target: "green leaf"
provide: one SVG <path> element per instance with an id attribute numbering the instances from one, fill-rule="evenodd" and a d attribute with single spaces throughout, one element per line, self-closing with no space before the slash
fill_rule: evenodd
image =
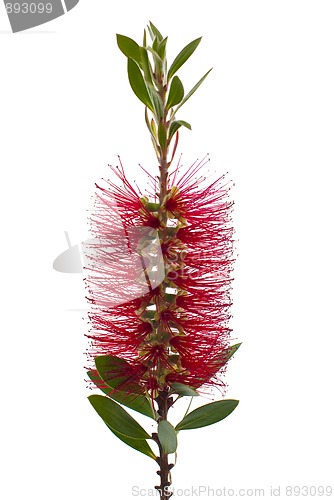
<path id="1" fill-rule="evenodd" d="M 241 345 L 241 343 L 238 343 L 225 349 L 213 359 L 213 362 L 216 366 L 216 371 L 219 371 L 235 353 Z"/>
<path id="2" fill-rule="evenodd" d="M 101 378 L 109 387 L 116 388 L 120 387 L 124 390 L 138 394 L 144 393 L 143 388 L 131 382 L 131 367 L 127 361 L 116 356 L 105 355 L 95 357 L 95 363 L 98 373 Z"/>
<path id="3" fill-rule="evenodd" d="M 136 411 L 146 416 L 155 420 L 155 415 L 150 400 L 145 396 L 128 394 L 120 391 L 115 390 L 108 396 L 127 407 Z"/>
<path id="4" fill-rule="evenodd" d="M 147 107 L 145 107 L 145 121 L 148 128 L 150 132 L 152 140 L 154 140 L 155 142 L 156 135 L 154 131 L 155 131 L 155 126 L 152 127 L 152 120 L 154 121 L 152 118 L 150 123 L 150 121 L 148 115 Z"/>
<path id="5" fill-rule="evenodd" d="M 197 83 L 189 92 L 183 99 L 179 106 L 176 109 L 174 113 L 175 114 L 186 101 L 190 98 L 203 82 L 211 71 L 212 71 L 213 68 L 211 68 Z"/>
<path id="6" fill-rule="evenodd" d="M 146 395 L 133 394 L 121 391 L 113 388 L 107 385 L 105 381 L 98 376 L 97 372 L 89 371 L 87 373 L 90 379 L 95 383 L 98 388 L 112 399 L 123 405 L 144 415 L 155 420 L 155 416 L 153 408 L 151 403 L 149 399 Z M 105 387 L 101 387 L 101 382 L 105 384 Z"/>
<path id="7" fill-rule="evenodd" d="M 149 26 L 153 35 L 157 38 L 159 42 L 163 40 L 163 37 L 159 30 L 155 27 L 151 21 L 149 21 Z"/>
<path id="8" fill-rule="evenodd" d="M 164 114 L 163 104 L 160 96 L 157 91 L 154 87 L 153 85 L 149 85 L 147 86 L 151 101 L 153 104 L 154 111 L 156 116 L 158 120 L 162 119 Z"/>
<path id="9" fill-rule="evenodd" d="M 150 97 L 143 77 L 139 67 L 137 63 L 132 59 L 128 57 L 128 76 L 131 88 L 140 101 L 142 102 L 152 111 L 154 110 L 152 102 Z"/>
<path id="10" fill-rule="evenodd" d="M 168 37 L 167 37 L 161 41 L 158 45 L 157 48 L 157 52 L 161 59 L 163 60 L 165 59 L 166 51 L 166 46 L 168 39 Z"/>
<path id="11" fill-rule="evenodd" d="M 193 388 L 181 383 L 174 383 L 172 384 L 171 385 L 171 389 L 172 387 L 174 393 L 184 396 L 197 396 L 199 395 L 197 391 Z"/>
<path id="12" fill-rule="evenodd" d="M 166 129 L 164 124 L 160 121 L 158 125 L 158 135 L 159 143 L 162 149 L 165 149 L 166 145 L 167 136 L 166 135 Z"/>
<path id="13" fill-rule="evenodd" d="M 117 39 L 117 43 L 119 48 L 126 57 L 129 58 L 133 59 L 135 61 L 140 65 L 141 65 L 141 59 L 140 48 L 138 44 L 133 40 L 129 37 L 118 34 L 116 35 Z"/>
<path id="14" fill-rule="evenodd" d="M 171 139 L 176 132 L 181 126 L 185 126 L 187 128 L 191 130 L 191 126 L 189 123 L 182 120 L 177 120 L 171 123 L 173 124 L 170 125 L 169 134 L 169 139 Z"/>
<path id="15" fill-rule="evenodd" d="M 116 436 L 122 441 L 129 446 L 138 451 L 156 460 L 156 456 L 148 444 L 146 440 L 138 439 L 134 439 L 123 435 L 114 430 L 107 424 L 106 424 L 108 427 L 114 434 Z"/>
<path id="16" fill-rule="evenodd" d="M 151 49 L 151 47 L 147 47 L 146 50 L 148 51 L 153 55 L 154 59 L 158 61 L 158 62 L 162 64 L 162 62 L 163 62 L 161 58 L 156 51 L 155 52 L 153 45 Z"/>
<path id="17" fill-rule="evenodd" d="M 175 453 L 177 446 L 177 437 L 176 432 L 173 426 L 166 420 L 161 420 L 158 424 L 158 437 L 161 444 L 164 452 L 167 454 Z"/>
<path id="18" fill-rule="evenodd" d="M 157 138 L 157 133 L 155 121 L 153 118 L 151 119 L 150 128 L 151 132 L 154 138 Z"/>
<path id="19" fill-rule="evenodd" d="M 141 66 L 143 70 L 144 74 L 144 77 L 147 83 L 153 85 L 152 76 L 152 71 L 151 64 L 149 60 L 147 51 L 144 47 L 140 47 L 141 62 Z"/>
<path id="20" fill-rule="evenodd" d="M 159 41 L 157 37 L 155 36 L 154 40 L 153 41 L 152 46 L 153 52 L 157 54 L 159 57 L 160 59 L 160 57 L 157 50 L 158 49 Z M 162 59 L 161 60 L 162 62 Z"/>
<path id="21" fill-rule="evenodd" d="M 150 37 L 152 41 L 155 39 L 155 35 L 152 30 L 150 25 L 147 25 L 147 27 Z"/>
<path id="22" fill-rule="evenodd" d="M 113 389 L 109 386 L 102 380 L 98 374 L 97 370 L 89 370 L 88 372 L 87 370 L 87 374 L 90 379 L 96 386 L 98 388 L 103 392 L 110 397 L 111 392 L 112 394 Z"/>
<path id="23" fill-rule="evenodd" d="M 125 436 L 135 439 L 150 439 L 151 437 L 140 425 L 135 419 L 131 416 L 118 404 L 116 402 L 105 396 L 99 395 L 90 395 L 88 398 L 95 410 L 107 425 L 118 433 Z"/>
<path id="24" fill-rule="evenodd" d="M 162 60 L 155 49 L 155 45 L 154 42 L 151 49 L 151 47 L 147 47 L 146 50 L 150 52 L 153 56 L 154 64 L 155 65 L 154 72 L 156 75 L 156 76 L 161 74 L 162 69 L 163 65 L 163 61 Z"/>
<path id="25" fill-rule="evenodd" d="M 175 76 L 172 81 L 171 84 L 167 102 L 166 107 L 167 110 L 181 102 L 184 96 L 184 88 L 182 83 L 178 76 Z"/>
<path id="26" fill-rule="evenodd" d="M 109 396 L 122 404 L 151 418 L 155 418 L 151 402 L 146 395 L 145 389 L 131 380 L 131 367 L 127 361 L 119 357 L 109 355 L 99 356 L 94 359 L 98 374 L 102 380 L 106 385 L 114 390 L 108 393 L 104 391 Z"/>
<path id="27" fill-rule="evenodd" d="M 193 53 L 195 51 L 201 40 L 201 36 L 200 38 L 196 39 L 183 48 L 182 50 L 177 56 L 170 67 L 170 68 L 168 72 L 168 82 L 172 77 L 189 58 Z"/>
<path id="28" fill-rule="evenodd" d="M 235 400 L 222 400 L 205 405 L 196 409 L 190 413 L 182 420 L 175 427 L 176 431 L 199 428 L 213 424 L 222 420 L 228 416 L 238 405 L 239 401 Z"/>
<path id="29" fill-rule="evenodd" d="M 242 343 L 238 343 L 236 344 L 231 346 L 224 351 L 225 353 L 225 357 L 226 361 L 232 357 L 239 348 L 240 347 Z"/>

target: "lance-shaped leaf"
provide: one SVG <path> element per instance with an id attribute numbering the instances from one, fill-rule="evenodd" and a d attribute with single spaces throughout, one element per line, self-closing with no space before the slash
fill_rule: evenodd
<path id="1" fill-rule="evenodd" d="M 131 88 L 140 101 L 141 101 L 152 111 L 154 111 L 153 105 L 150 97 L 143 77 L 140 69 L 137 63 L 132 59 L 128 57 L 128 76 Z"/>
<path id="2" fill-rule="evenodd" d="M 150 52 L 153 56 L 155 67 L 154 74 L 155 72 L 156 76 L 160 74 L 162 70 L 163 65 L 163 61 L 159 55 L 157 51 L 157 39 L 155 38 L 153 43 L 152 45 L 152 49 L 151 47 L 147 47 L 146 50 Z"/>
<path id="3" fill-rule="evenodd" d="M 210 363 L 214 369 L 211 374 L 206 377 L 202 378 L 198 377 L 194 386 L 196 389 L 202 385 L 208 382 L 212 376 L 220 370 L 235 353 L 238 349 L 242 343 L 238 343 L 223 350 L 217 355 L 212 359 Z"/>
<path id="4" fill-rule="evenodd" d="M 167 110 L 181 102 L 184 96 L 184 88 L 182 83 L 178 76 L 174 76 L 174 77 L 171 83 L 170 90 L 168 96 L 166 107 Z"/>
<path id="5" fill-rule="evenodd" d="M 166 135 L 166 129 L 163 123 L 160 120 L 158 127 L 158 135 L 159 143 L 162 149 L 165 149 L 166 145 L 167 136 Z"/>
<path id="6" fill-rule="evenodd" d="M 105 381 L 101 379 L 96 371 L 88 371 L 87 373 L 89 377 L 95 384 L 98 388 L 112 399 L 125 406 L 153 419 L 155 419 L 154 411 L 151 403 L 149 399 L 144 395 L 127 393 L 108 386 Z"/>
<path id="7" fill-rule="evenodd" d="M 107 424 L 106 424 L 108 427 L 114 434 L 116 436 L 122 441 L 129 446 L 138 451 L 156 460 L 156 456 L 148 444 L 146 440 L 138 439 L 134 439 L 123 435 L 117 432 L 113 429 Z"/>
<path id="8" fill-rule="evenodd" d="M 172 383 L 171 386 L 173 392 L 182 396 L 198 396 L 199 394 L 195 389 L 184 384 L 180 383 Z"/>
<path id="9" fill-rule="evenodd" d="M 116 402 L 105 396 L 99 395 L 90 395 L 88 398 L 95 410 L 107 425 L 118 433 L 127 437 L 135 439 L 150 439 L 151 437 L 140 425 L 135 419 L 131 416 L 118 404 Z"/>
<path id="10" fill-rule="evenodd" d="M 179 110 L 181 106 L 183 106 L 185 102 L 189 99 L 200 86 L 206 78 L 213 68 L 211 68 L 197 83 L 187 94 L 177 108 L 175 109 L 174 114 Z"/>
<path id="11" fill-rule="evenodd" d="M 132 39 L 128 37 L 123 35 L 118 34 L 116 35 L 117 39 L 117 43 L 119 48 L 126 57 L 129 58 L 133 59 L 135 61 L 141 66 L 142 62 L 141 61 L 141 57 L 140 48 L 138 44 Z"/>
<path id="12" fill-rule="evenodd" d="M 235 400 L 224 400 L 207 404 L 203 406 L 196 409 L 190 413 L 182 420 L 175 427 L 176 431 L 199 428 L 213 424 L 222 420 L 228 416 L 238 405 L 239 401 Z"/>
<path id="13" fill-rule="evenodd" d="M 158 437 L 161 444 L 164 452 L 167 454 L 175 453 L 177 446 L 177 437 L 175 429 L 167 420 L 161 420 L 158 424 Z"/>
<path id="14" fill-rule="evenodd" d="M 150 132 L 152 140 L 153 143 L 157 144 L 157 133 L 155 123 L 153 117 L 150 122 L 148 115 L 147 107 L 145 107 L 145 121 L 148 128 Z"/>
<path id="15" fill-rule="evenodd" d="M 132 368 L 126 360 L 115 356 L 107 355 L 102 356 L 98 356 L 94 359 L 98 374 L 105 384 L 109 387 L 114 390 L 110 393 L 105 392 L 111 397 L 122 404 L 143 414 L 151 418 L 155 418 L 151 402 L 147 397 L 144 388 L 138 384 L 134 383 L 131 376 Z"/>
<path id="16" fill-rule="evenodd" d="M 166 51 L 166 46 L 168 39 L 168 37 L 167 37 L 161 41 L 158 45 L 157 48 L 157 52 L 161 59 L 163 60 L 165 59 Z"/>
<path id="17" fill-rule="evenodd" d="M 155 89 L 153 85 L 148 84 L 148 86 L 147 86 L 151 101 L 152 102 L 155 114 L 158 120 L 162 119 L 164 114 L 163 104 L 161 98 L 156 89 Z"/>
<path id="18" fill-rule="evenodd" d="M 110 355 L 102 355 L 95 358 L 95 364 L 100 377 L 109 387 L 115 388 L 137 394 L 141 394 L 144 392 L 143 388 L 139 386 L 131 381 L 132 368 L 127 361 L 119 357 Z"/>
<path id="19" fill-rule="evenodd" d="M 190 130 L 191 130 L 191 126 L 189 123 L 182 120 L 177 120 L 171 123 L 169 130 L 169 138 L 170 140 L 173 136 L 181 126 L 184 126 Z"/>
<path id="20" fill-rule="evenodd" d="M 152 48 L 154 53 L 156 53 L 161 60 L 162 63 L 162 60 L 159 55 L 158 52 L 157 48 L 158 50 L 159 41 L 157 37 L 155 35 L 155 37 L 152 44 Z"/>
<path id="21" fill-rule="evenodd" d="M 152 71 L 151 64 L 149 60 L 147 51 L 145 47 L 140 47 L 141 63 L 141 69 L 142 67 L 144 73 L 144 77 L 146 81 L 146 83 L 153 85 L 152 76 Z"/>
<path id="22" fill-rule="evenodd" d="M 157 133 L 155 121 L 153 118 L 151 119 L 150 128 L 151 132 L 154 137 L 157 138 Z"/>
<path id="23" fill-rule="evenodd" d="M 155 45 L 154 43 L 152 46 L 153 47 L 146 47 L 146 50 L 152 54 L 153 58 L 157 60 L 161 65 L 163 62 L 157 51 L 154 49 Z"/>
<path id="24" fill-rule="evenodd" d="M 242 343 L 238 343 L 229 347 L 223 351 L 222 356 L 225 362 L 229 360 L 235 353 L 238 350 Z"/>
<path id="25" fill-rule="evenodd" d="M 222 352 L 213 359 L 213 363 L 217 366 L 216 371 L 219 371 L 235 353 L 241 345 L 241 343 L 240 343 L 230 346 L 222 351 Z"/>
<path id="26" fill-rule="evenodd" d="M 195 51 L 201 40 L 201 36 L 200 38 L 196 39 L 183 48 L 182 50 L 177 56 L 170 67 L 170 68 L 168 72 L 168 82 L 172 77 L 189 58 L 193 53 Z"/>
<path id="27" fill-rule="evenodd" d="M 152 42 L 153 41 L 155 37 L 156 37 L 159 42 L 163 40 L 163 37 L 159 30 L 155 27 L 151 21 L 149 21 L 149 25 L 148 28 L 150 32 L 152 38 Z"/>

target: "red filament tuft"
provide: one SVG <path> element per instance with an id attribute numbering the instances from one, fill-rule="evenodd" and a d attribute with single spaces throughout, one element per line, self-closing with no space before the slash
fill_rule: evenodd
<path id="1" fill-rule="evenodd" d="M 177 381 L 197 388 L 207 384 L 225 387 L 221 376 L 227 364 L 223 354 L 229 346 L 231 330 L 228 326 L 230 315 L 231 274 L 233 262 L 233 229 L 231 225 L 231 212 L 233 203 L 229 200 L 229 188 L 222 177 L 210 183 L 199 174 L 207 158 L 195 163 L 182 174 L 180 165 L 169 175 L 167 195 L 160 208 L 155 206 L 160 194 L 153 191 L 151 202 L 126 180 L 122 165 L 117 169 L 111 167 L 122 186 L 106 180 L 106 187 L 97 186 L 96 205 L 90 219 L 93 238 L 87 248 L 88 270 L 87 287 L 91 310 L 89 314 L 90 330 L 87 335 L 91 342 L 89 353 L 90 362 L 98 355 L 108 354 L 125 359 L 132 367 L 130 377 L 149 391 L 161 389 Z M 154 191 L 157 186 L 156 179 L 148 174 Z"/>

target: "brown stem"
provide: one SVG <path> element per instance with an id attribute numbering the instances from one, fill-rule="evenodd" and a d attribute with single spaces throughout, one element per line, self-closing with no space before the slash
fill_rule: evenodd
<path id="1" fill-rule="evenodd" d="M 160 192 L 159 196 L 160 206 L 161 207 L 163 201 L 167 193 L 168 173 L 168 164 L 167 160 L 166 155 L 162 155 L 160 159 Z M 164 218 L 164 216 L 166 214 L 162 214 Z"/>
<path id="2" fill-rule="evenodd" d="M 160 469 L 156 472 L 160 477 L 160 485 L 155 487 L 160 492 L 160 500 L 168 500 L 173 495 L 170 489 L 171 481 L 171 475 L 170 471 L 175 464 L 168 464 L 168 454 L 165 453 L 161 444 L 157 432 L 151 435 L 159 447 L 159 452 L 160 456 L 156 459 Z M 167 213 L 162 206 L 164 200 L 167 194 L 168 184 L 168 170 L 169 164 L 167 160 L 170 140 L 169 142 L 168 138 L 166 144 L 163 148 L 160 144 L 160 154 L 158 158 L 160 171 L 159 200 L 159 217 L 164 226 L 166 225 L 168 220 Z M 159 395 L 155 400 L 158 406 L 159 421 L 167 419 L 168 410 L 173 403 L 173 399 L 170 395 L 168 390 L 166 389 L 159 391 Z M 168 111 L 165 106 L 166 102 L 166 98 L 167 86 L 162 85 L 163 78 L 158 83 L 159 92 L 164 108 L 164 113 L 162 121 L 162 125 L 165 129 L 167 137 L 168 126 L 167 119 Z M 161 284 L 164 292 L 167 284 L 166 283 Z"/>
<path id="3" fill-rule="evenodd" d="M 160 467 L 160 470 L 156 472 L 160 477 L 160 485 L 154 487 L 160 492 L 160 500 L 167 500 L 171 497 L 173 493 L 170 489 L 171 481 L 171 476 L 170 471 L 175 464 L 168 464 L 168 454 L 164 453 L 162 446 L 158 437 L 158 434 L 154 433 L 152 437 L 156 442 L 158 444 L 160 456 L 156 460 Z M 169 395 L 168 390 L 163 390 L 165 391 L 160 391 L 159 395 L 156 399 L 158 406 L 158 413 L 160 416 L 160 420 L 167 420 L 167 416 L 169 408 L 173 402 L 173 399 Z"/>

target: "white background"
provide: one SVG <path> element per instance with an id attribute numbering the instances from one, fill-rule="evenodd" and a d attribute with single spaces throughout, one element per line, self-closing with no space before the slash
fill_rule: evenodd
<path id="1" fill-rule="evenodd" d="M 1 489 L 5 500 L 131 499 L 131 487 L 152 488 L 157 482 L 155 462 L 124 446 L 107 429 L 88 403 L 84 372 L 87 324 L 84 311 L 69 311 L 85 307 L 82 276 L 56 273 L 52 268 L 53 259 L 67 247 L 63 231 L 68 230 L 73 244 L 87 237 L 86 216 L 95 182 L 109 175 L 108 163 L 116 164 L 120 153 L 129 178 L 140 180 L 138 162 L 156 174 L 156 164 L 143 117 L 143 107 L 133 94 L 127 82 L 126 61 L 114 42 L 116 31 L 141 41 L 143 28 L 150 18 L 169 39 L 169 61 L 188 42 L 203 34 L 202 43 L 180 74 L 187 91 L 212 65 L 215 69 L 178 116 L 192 123 L 193 131 L 184 130 L 180 147 L 186 164 L 210 152 L 212 171 L 227 172 L 233 181 L 234 219 L 238 241 L 234 289 L 233 325 L 235 338 L 244 343 L 229 367 L 227 397 L 241 399 L 235 414 L 213 427 L 180 433 L 178 461 L 172 476 L 175 488 L 207 487 L 216 488 L 264 488 L 269 499 L 271 486 L 281 486 L 281 499 L 286 485 L 330 485 L 333 481 L 333 254 L 334 4 L 330 1 L 175 1 L 163 2 L 141 1 L 81 0 L 77 7 L 59 19 L 25 33 L 11 34 L 4 7 L 0 7 L 1 81 L 0 85 L 1 227 L 1 446 L 3 457 Z"/>

